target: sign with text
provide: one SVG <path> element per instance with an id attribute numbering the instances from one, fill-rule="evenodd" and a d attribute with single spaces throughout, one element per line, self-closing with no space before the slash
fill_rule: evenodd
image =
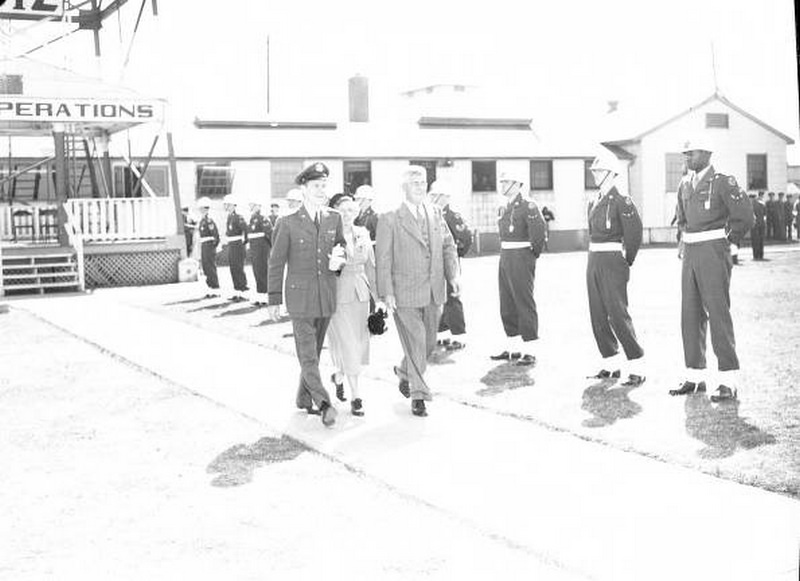
<path id="1" fill-rule="evenodd" d="M 128 123 L 132 124 L 164 120 L 164 102 L 153 99 L 90 99 L 68 98 L 48 98 L 0 95 L 0 121 L 27 121 L 63 123 L 94 123 L 103 124 Z"/>
<path id="2" fill-rule="evenodd" d="M 0 0 L 0 19 L 36 19 L 48 17 L 59 17 L 63 15 L 64 11 L 64 3 L 60 0 Z"/>

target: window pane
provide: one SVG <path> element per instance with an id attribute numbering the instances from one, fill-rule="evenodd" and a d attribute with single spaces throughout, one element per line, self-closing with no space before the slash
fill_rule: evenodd
<path id="1" fill-rule="evenodd" d="M 767 156 L 764 154 L 747 154 L 747 190 L 767 189 Z"/>
<path id="2" fill-rule="evenodd" d="M 472 161 L 472 189 L 476 192 L 491 192 L 496 191 L 496 161 Z"/>
<path id="3" fill-rule="evenodd" d="M 290 189 L 297 187 L 294 181 L 295 177 L 303 170 L 303 164 L 302 160 L 273 160 L 271 163 L 271 196 L 273 199 L 284 198 Z"/>
<path id="4" fill-rule="evenodd" d="M 362 185 L 371 185 L 371 161 L 346 161 L 343 165 L 343 176 L 344 182 L 342 192 L 354 194 L 356 189 Z M 335 194 L 339 192 L 332 191 L 331 194 Z"/>
<path id="5" fill-rule="evenodd" d="M 530 165 L 531 183 L 531 190 L 549 190 L 553 189 L 552 160 L 532 160 Z"/>
<path id="6" fill-rule="evenodd" d="M 227 162 L 218 164 L 199 164 L 196 166 L 197 180 L 197 197 L 206 196 L 213 199 L 219 199 L 231 193 L 234 176 L 234 171 Z"/>
<path id="7" fill-rule="evenodd" d="M 680 181 L 687 171 L 683 154 L 679 153 L 665 153 L 665 192 L 677 192 Z"/>

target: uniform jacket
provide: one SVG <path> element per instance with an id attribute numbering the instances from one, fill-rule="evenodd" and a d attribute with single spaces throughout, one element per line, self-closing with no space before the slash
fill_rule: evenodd
<path id="1" fill-rule="evenodd" d="M 338 244 L 345 245 L 340 214 L 327 207 L 320 207 L 320 223 L 318 228 L 303 204 L 297 211 L 282 217 L 277 223 L 273 235 L 273 245 L 269 260 L 268 281 L 269 305 L 282 304 L 285 300 L 288 313 L 294 317 L 330 317 L 335 310 L 336 300 L 337 272 L 329 270 L 328 263 L 334 246 Z M 284 292 L 284 270 L 286 275 Z"/>
<path id="2" fill-rule="evenodd" d="M 399 307 L 424 307 L 433 302 L 439 306 L 446 301 L 445 280 L 452 282 L 458 276 L 458 260 L 454 241 L 438 207 L 426 203 L 422 204 L 427 214 L 428 244 L 426 244 L 416 218 L 406 204 L 402 203 L 398 209 L 381 215 L 378 222 L 376 246 L 377 277 L 378 295 L 383 298 L 393 294 Z"/>
<path id="3" fill-rule="evenodd" d="M 271 243 L 273 229 L 272 222 L 260 212 L 254 212 L 251 216 L 249 226 L 249 233 L 265 233 L 263 238 L 269 247 Z M 257 240 L 260 238 L 252 239 Z"/>
<path id="4" fill-rule="evenodd" d="M 523 200 L 522 194 L 518 194 L 511 203 L 500 209 L 498 223 L 499 232 L 501 241 L 528 241 L 535 256 L 539 256 L 544 246 L 546 235 L 546 224 L 536 202 Z"/>
<path id="5" fill-rule="evenodd" d="M 358 215 L 354 221 L 354 225 L 365 227 L 369 232 L 371 240 L 375 241 L 376 237 L 378 220 L 378 216 L 372 207 L 369 207 Z"/>
<path id="6" fill-rule="evenodd" d="M 690 233 L 725 228 L 730 241 L 737 245 L 754 224 L 753 208 L 749 197 L 741 190 L 733 177 L 714 172 L 712 165 L 694 189 L 692 185 L 691 174 L 687 174 L 679 184 L 677 208 L 679 229 Z"/>
<path id="7" fill-rule="evenodd" d="M 226 229 L 226 236 L 230 237 L 235 236 L 242 236 L 245 243 L 247 242 L 247 234 L 248 226 L 244 218 L 239 214 L 234 211 L 229 214 L 227 218 Z"/>
<path id="8" fill-rule="evenodd" d="M 766 209 L 765 204 L 761 201 L 757 199 L 752 201 L 754 216 L 754 226 L 763 230 L 765 226 Z"/>
<path id="9" fill-rule="evenodd" d="M 347 261 L 338 279 L 337 286 L 337 303 L 367 302 L 370 298 L 370 287 L 374 290 L 376 273 L 375 257 L 372 242 L 368 231 L 365 227 L 354 226 L 352 244 L 348 241 L 346 248 L 346 255 Z"/>
<path id="10" fill-rule="evenodd" d="M 214 240 L 214 245 L 217 246 L 220 240 L 219 232 L 215 223 L 210 216 L 206 215 L 200 221 L 198 227 L 198 233 L 201 238 L 212 237 Z"/>
<path id="11" fill-rule="evenodd" d="M 460 213 L 453 211 L 449 204 L 442 209 L 443 216 L 456 245 L 457 253 L 459 257 L 465 256 L 471 247 L 472 241 L 472 233 Z"/>
<path id="12" fill-rule="evenodd" d="M 611 187 L 609 191 L 598 200 L 590 202 L 588 210 L 588 225 L 590 241 L 598 243 L 607 242 L 623 242 L 626 260 L 631 266 L 642 243 L 643 229 L 642 222 L 635 205 L 630 197 L 620 194 L 615 187 Z"/>

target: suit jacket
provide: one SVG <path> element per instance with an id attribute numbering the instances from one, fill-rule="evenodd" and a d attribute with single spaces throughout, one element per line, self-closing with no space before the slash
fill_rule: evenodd
<path id="1" fill-rule="evenodd" d="M 454 241 L 438 207 L 426 203 L 422 204 L 427 212 L 428 240 L 427 246 L 416 219 L 404 202 L 398 209 L 381 215 L 378 222 L 376 246 L 377 280 L 379 297 L 394 296 L 398 307 L 424 307 L 433 302 L 439 306 L 446 301 L 445 279 L 452 282 L 458 274 L 458 260 Z"/>
<path id="2" fill-rule="evenodd" d="M 314 218 L 310 217 L 304 205 L 297 210 L 277 221 L 273 236 L 273 243 L 269 261 L 268 276 L 269 305 L 282 305 L 285 293 L 287 311 L 290 316 L 298 318 L 330 317 L 335 310 L 336 300 L 337 272 L 329 270 L 328 263 L 333 247 L 338 244 L 345 245 L 340 214 L 327 207 L 320 208 L 321 215 L 319 228 L 315 225 Z M 284 292 L 284 272 L 286 268 L 286 279 Z"/>

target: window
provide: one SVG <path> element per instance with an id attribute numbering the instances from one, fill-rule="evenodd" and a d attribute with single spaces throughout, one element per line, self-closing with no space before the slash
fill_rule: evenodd
<path id="1" fill-rule="evenodd" d="M 747 190 L 768 189 L 767 172 L 767 154 L 747 154 Z"/>
<path id="2" fill-rule="evenodd" d="M 532 160 L 530 164 L 530 168 L 531 190 L 553 190 L 553 173 L 552 160 Z"/>
<path id="3" fill-rule="evenodd" d="M 343 188 L 343 192 L 353 194 L 358 187 L 362 185 L 371 185 L 371 161 L 345 161 L 343 165 L 343 175 L 344 181 Z M 339 192 L 330 192 L 334 194 Z"/>
<path id="4" fill-rule="evenodd" d="M 706 128 L 722 128 L 727 129 L 729 126 L 729 118 L 728 114 L 724 113 L 706 113 Z"/>
<path id="5" fill-rule="evenodd" d="M 475 192 L 495 192 L 497 187 L 496 180 L 496 161 L 472 161 L 472 190 Z"/>
<path id="6" fill-rule="evenodd" d="M 222 162 L 213 164 L 196 164 L 196 197 L 206 196 L 213 199 L 219 199 L 231 193 L 234 176 L 234 169 L 230 167 L 229 163 Z"/>
<path id="7" fill-rule="evenodd" d="M 424 167 L 426 169 L 428 188 L 436 180 L 437 170 L 437 162 L 434 160 L 423 160 L 418 159 L 414 160 L 410 160 L 410 165 L 416 165 Z"/>
<path id="8" fill-rule="evenodd" d="M 593 162 L 592 158 L 584 161 L 584 186 L 586 190 L 598 189 L 599 187 L 595 182 L 594 177 L 591 171 L 591 167 Z"/>
<path id="9" fill-rule="evenodd" d="M 681 178 L 686 174 L 687 169 L 685 163 L 685 156 L 681 153 L 665 153 L 665 192 L 677 192 Z"/>
<path id="10" fill-rule="evenodd" d="M 271 173 L 270 177 L 271 183 L 271 187 L 270 191 L 273 199 L 284 198 L 289 190 L 296 187 L 295 178 L 304 168 L 302 160 L 273 160 L 271 163 Z"/>

